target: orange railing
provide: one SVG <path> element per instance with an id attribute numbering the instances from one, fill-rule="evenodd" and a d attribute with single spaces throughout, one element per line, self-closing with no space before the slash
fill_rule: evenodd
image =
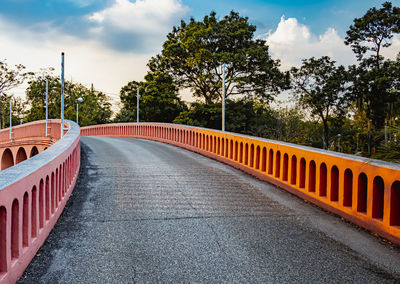
<path id="1" fill-rule="evenodd" d="M 54 120 L 51 125 L 51 138 L 45 136 L 45 122 L 41 121 L 25 124 L 15 128 L 15 137 L 9 142 L 8 129 L 0 131 L 0 142 L 8 147 L 21 142 L 20 148 L 25 146 L 21 141 L 28 141 L 31 146 L 38 140 L 38 148 L 43 147 L 42 152 L 7 168 L 0 172 L 0 283 L 14 283 L 22 274 L 50 232 L 60 215 L 75 185 L 78 175 L 80 164 L 80 130 L 78 125 L 71 121 L 67 121 L 66 125 L 69 129 L 62 139 L 59 139 L 60 127 L 60 121 Z M 45 145 L 50 148 L 44 149 L 42 141 L 51 141 Z M 4 159 L 6 150 L 3 149 L 2 161 Z M 11 159 L 12 155 L 7 157 Z"/>
<path id="2" fill-rule="evenodd" d="M 179 125 L 156 123 L 122 123 L 86 127 L 81 129 L 81 136 L 103 136 L 130 137 L 148 139 L 168 143 L 197 152 L 226 163 L 287 190 L 292 193 L 373 232 L 381 235 L 395 243 L 400 244 L 400 165 L 396 164 L 302 146 L 238 134 L 207 129 Z"/>

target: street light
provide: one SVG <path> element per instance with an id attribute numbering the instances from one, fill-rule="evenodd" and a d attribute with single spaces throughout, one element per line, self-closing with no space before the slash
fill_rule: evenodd
<path id="1" fill-rule="evenodd" d="M 19 115 L 20 121 L 20 125 L 22 125 L 22 120 L 24 116 L 22 113 L 20 114 Z"/>
<path id="2" fill-rule="evenodd" d="M 83 102 L 83 98 L 81 97 L 80 96 L 77 100 L 76 109 L 76 122 L 79 126 L 79 103 L 82 103 Z"/>
<path id="3" fill-rule="evenodd" d="M 222 91 L 222 131 L 225 131 L 225 102 L 226 90 L 225 86 L 226 74 L 226 64 L 223 64 L 223 74 Z"/>
<path id="4" fill-rule="evenodd" d="M 9 111 L 10 109 L 9 116 L 9 139 L 12 140 L 12 101 L 10 98 L 9 107 Z"/>
<path id="5" fill-rule="evenodd" d="M 137 123 L 139 123 L 139 102 L 140 96 L 139 91 L 139 87 L 137 87 Z"/>

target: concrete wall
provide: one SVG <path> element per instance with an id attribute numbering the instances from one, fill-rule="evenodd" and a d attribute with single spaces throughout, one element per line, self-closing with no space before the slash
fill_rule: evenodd
<path id="1" fill-rule="evenodd" d="M 298 196 L 373 232 L 381 235 L 400 246 L 400 165 L 396 164 L 302 146 L 265 139 L 232 133 L 200 128 L 169 124 L 153 123 L 121 123 L 86 127 L 81 129 L 81 136 L 99 136 L 130 137 L 154 140 L 171 144 L 194 151 L 233 166 L 255 176 L 278 186 Z"/>
<path id="2" fill-rule="evenodd" d="M 29 149 L 37 148 L 40 153 L 0 172 L 0 283 L 14 283 L 22 274 L 43 243 L 59 217 L 75 185 L 78 176 L 80 163 L 80 130 L 78 125 L 71 121 L 67 121 L 66 125 L 69 129 L 61 140 L 59 139 L 60 127 L 60 122 L 55 121 L 52 125 L 51 141 L 52 146 L 41 152 L 46 146 L 39 141 L 48 141 L 49 138 L 45 137 L 45 124 L 41 121 L 22 125 L 15 130 L 15 141 L 9 141 L 8 135 L 3 134 L 9 130 L 0 130 L 0 143 L 19 143 L 24 140 L 32 140 L 28 146 L 15 146 L 14 152 L 10 146 L 1 149 L 2 161 L 4 157 L 4 153 L 8 153 L 8 159 L 14 158 L 14 162 L 18 157 L 18 152 L 23 148 L 27 157 L 31 154 Z M 38 145 L 34 145 L 34 139 L 38 140 Z M 20 152 L 19 157 L 24 156 Z"/>

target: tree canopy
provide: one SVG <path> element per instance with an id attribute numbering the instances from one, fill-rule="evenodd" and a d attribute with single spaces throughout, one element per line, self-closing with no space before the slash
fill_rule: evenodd
<path id="1" fill-rule="evenodd" d="M 381 49 L 383 47 L 389 47 L 394 34 L 399 33 L 400 31 L 400 8 L 392 6 L 391 2 L 384 2 L 381 9 L 373 8 L 369 9 L 363 17 L 354 19 L 354 24 L 350 26 L 345 39 L 345 44 L 350 45 L 357 56 L 359 60 L 366 56 L 368 51 L 372 51 L 376 58 L 378 65 Z"/>
<path id="2" fill-rule="evenodd" d="M 299 100 L 306 108 L 310 109 L 312 114 L 320 118 L 323 124 L 323 140 L 324 148 L 327 149 L 329 144 L 329 119 L 335 116 L 339 116 L 345 112 L 348 101 L 344 94 L 347 78 L 344 66 L 335 66 L 335 62 L 331 60 L 328 56 L 324 56 L 318 59 L 314 58 L 303 60 L 303 65 L 299 68 L 292 68 L 291 72 L 293 80 L 292 81 L 294 92 L 299 96 Z"/>
<path id="3" fill-rule="evenodd" d="M 178 87 L 191 89 L 195 97 L 202 98 L 208 104 L 222 100 L 222 65 L 226 64 L 226 96 L 228 97 L 239 94 L 270 100 L 282 89 L 287 88 L 289 77 L 287 73 L 282 73 L 279 69 L 279 61 L 272 59 L 265 41 L 253 38 L 256 27 L 248 23 L 248 18 L 242 17 L 237 12 L 232 12 L 221 20 L 217 19 L 216 15 L 213 11 L 210 15 L 204 17 L 203 21 L 197 21 L 192 18 L 189 23 L 182 21 L 180 26 L 175 28 L 168 34 L 161 53 L 151 59 L 148 65 L 152 71 L 160 70 L 171 75 Z"/>
<path id="4" fill-rule="evenodd" d="M 65 107 L 64 112 L 65 118 L 75 121 L 76 119 L 76 109 L 77 99 L 82 96 L 83 100 L 79 107 L 79 124 L 82 126 L 105 123 L 109 122 L 112 113 L 110 104 L 107 97 L 104 93 L 97 91 L 93 88 L 88 88 L 79 83 L 72 83 L 67 81 L 65 84 Z M 27 112 L 27 115 L 24 121 L 31 121 L 45 119 L 46 95 L 45 91 L 46 85 L 46 80 L 48 80 L 49 92 L 49 119 L 60 118 L 61 108 L 61 80 L 57 77 L 48 75 L 45 77 L 41 76 L 37 77 L 30 81 L 26 94 L 27 101 L 31 107 Z"/>
<path id="5" fill-rule="evenodd" d="M 140 82 L 132 81 L 121 88 L 120 97 L 122 105 L 121 111 L 117 115 L 115 119 L 116 122 L 123 122 L 136 121 L 137 99 L 137 89 L 139 89 L 140 98 L 139 99 L 139 113 L 140 121 L 151 122 L 171 122 L 178 116 L 180 112 L 186 110 L 186 105 L 182 102 L 178 96 L 178 89 L 174 84 L 172 79 L 169 75 L 159 71 L 149 72 L 145 77 L 145 82 Z"/>

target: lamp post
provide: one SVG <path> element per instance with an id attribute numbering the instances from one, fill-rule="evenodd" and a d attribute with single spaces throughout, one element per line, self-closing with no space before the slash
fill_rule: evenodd
<path id="1" fill-rule="evenodd" d="M 222 67 L 223 70 L 222 71 L 223 76 L 222 87 L 222 131 L 225 131 L 225 101 L 226 91 L 225 84 L 226 76 L 226 72 L 225 68 L 226 68 L 225 62 Z"/>
<path id="2" fill-rule="evenodd" d="M 21 114 L 19 114 L 20 121 L 20 125 L 22 125 L 22 121 L 24 116 L 21 112 Z"/>
<path id="3" fill-rule="evenodd" d="M 46 79 L 46 126 L 45 124 L 46 130 L 46 138 L 48 135 L 48 79 Z"/>
<path id="4" fill-rule="evenodd" d="M 64 133 L 64 83 L 65 85 L 64 76 L 64 52 L 61 53 L 62 58 L 61 65 L 61 77 L 62 81 L 61 96 L 61 125 L 60 130 L 61 128 L 61 136 L 59 137 L 63 137 Z"/>
<path id="5" fill-rule="evenodd" d="M 9 104 L 10 108 L 9 117 L 9 138 L 11 141 L 12 137 L 12 101 L 10 98 L 10 102 Z"/>
<path id="6" fill-rule="evenodd" d="M 76 122 L 79 126 L 79 103 L 82 103 L 83 102 L 83 98 L 81 97 L 80 96 L 77 100 L 76 109 Z"/>
<path id="7" fill-rule="evenodd" d="M 139 92 L 139 86 L 137 89 L 137 123 L 139 123 L 139 101 L 140 97 Z"/>

